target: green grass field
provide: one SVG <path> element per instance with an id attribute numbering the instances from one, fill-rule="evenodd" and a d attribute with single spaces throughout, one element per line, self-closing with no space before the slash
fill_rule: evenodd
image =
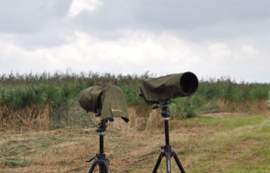
<path id="1" fill-rule="evenodd" d="M 270 173 L 270 110 L 266 111 L 243 113 L 223 113 L 201 114 L 194 118 L 186 119 L 170 119 L 170 141 L 173 148 L 176 152 L 186 172 L 191 173 L 207 173 L 211 172 L 238 173 Z M 94 123 L 93 127 L 87 128 L 64 128 L 52 130 L 44 130 L 40 131 L 28 130 L 4 130 L 0 132 L 0 172 L 87 172 L 91 164 L 84 161 L 98 153 L 99 141 L 98 135 L 95 132 L 97 126 Z M 163 122 L 162 117 L 157 113 L 153 114 L 155 121 L 155 125 L 151 118 L 141 120 L 137 117 L 131 117 L 131 124 L 137 122 L 138 126 L 131 126 L 118 119 L 108 125 L 105 137 L 105 152 L 110 162 L 110 168 L 111 172 L 122 173 L 147 173 L 152 171 L 160 151 L 160 146 L 165 145 Z M 162 173 L 165 172 L 165 164 L 163 159 L 158 172 Z M 173 172 L 178 172 L 176 164 L 173 160 L 172 165 Z M 145 125 L 145 129 L 139 127 L 140 123 Z"/>

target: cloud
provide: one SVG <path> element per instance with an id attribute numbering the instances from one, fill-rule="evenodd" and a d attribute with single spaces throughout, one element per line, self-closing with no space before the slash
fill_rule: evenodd
<path id="1" fill-rule="evenodd" d="M 40 72 L 48 70 L 53 71 L 60 70 L 64 70 L 68 67 L 77 72 L 84 71 L 96 71 L 120 73 L 126 74 L 139 72 L 143 73 L 148 70 L 152 69 L 153 72 L 166 73 L 169 69 L 163 69 L 164 65 L 172 67 L 169 71 L 175 72 L 179 71 L 179 68 L 188 68 L 188 65 L 199 63 L 202 59 L 193 52 L 192 48 L 183 40 L 176 38 L 172 35 L 166 33 L 158 35 L 142 31 L 123 31 L 125 36 L 116 42 L 115 41 L 101 40 L 80 31 L 75 31 L 71 42 L 65 44 L 54 48 L 41 48 L 33 50 L 27 50 L 15 45 L 11 43 L 4 45 L 3 42 L 1 48 L 3 48 L 6 59 L 1 61 L 10 62 L 10 70 L 15 69 L 20 72 L 24 73 L 33 68 L 34 64 L 43 67 L 38 69 L 33 69 Z M 8 57 L 20 57 L 15 59 L 11 59 Z M 21 68 L 17 68 L 20 63 Z M 23 59 L 24 62 L 20 61 Z"/>
<path id="2" fill-rule="evenodd" d="M 217 58 L 221 57 L 222 58 L 227 58 L 231 56 L 231 52 L 227 45 L 224 43 L 216 43 L 209 46 L 209 48 L 210 52 L 213 57 Z"/>
<path id="3" fill-rule="evenodd" d="M 221 1 L 217 2 L 212 0 L 207 0 L 202 3 L 200 0 L 188 1 L 178 1 L 172 0 L 168 1 L 160 0 L 149 0 L 151 1 L 135 0 L 126 1 L 118 0 L 113 1 L 107 0 L 103 0 L 101 5 L 95 13 L 82 13 L 72 20 L 74 23 L 86 32 L 98 34 L 102 35 L 105 32 L 115 33 L 119 28 L 138 29 L 154 32 L 161 32 L 168 31 L 173 32 L 180 37 L 184 37 L 186 39 L 191 39 L 195 41 L 199 41 L 207 39 L 214 39 L 219 41 L 221 39 L 229 39 L 239 35 L 249 35 L 254 33 L 258 34 L 268 32 L 267 27 L 267 21 L 270 17 L 269 11 L 267 7 L 270 5 L 268 1 L 264 0 L 255 1 L 238 1 L 236 2 L 232 0 L 226 1 Z"/>
<path id="4" fill-rule="evenodd" d="M 196 0 L 191 1 L 163 0 L 131 0 L 127 1 L 119 0 L 45 0 L 26 0 L 22 1 L 10 0 L 1 0 L 0 11 L 0 73 L 7 73 L 11 71 L 27 72 L 28 71 L 39 72 L 60 70 L 64 71 L 69 68 L 76 72 L 86 71 L 119 73 L 126 74 L 150 72 L 160 75 L 188 71 L 194 71 L 199 77 L 211 76 L 218 77 L 226 75 L 241 79 L 268 81 L 267 75 L 270 67 L 269 51 L 270 37 L 269 27 L 270 13 L 268 8 L 270 4 L 269 0 L 247 1 L 222 0 L 218 2 L 211 0 L 200 1 Z"/>
<path id="5" fill-rule="evenodd" d="M 253 47 L 255 46 L 249 45 L 243 45 L 241 51 L 248 54 L 255 54 L 259 52 Z"/>
<path id="6" fill-rule="evenodd" d="M 217 3 L 212 0 L 207 0 L 202 4 L 200 0 L 188 1 L 179 1 L 171 0 L 167 1 L 161 0 L 149 0 L 151 1 L 135 0 L 126 1 L 118 0 L 49 0 L 45 1 L 39 0 L 26 0 L 22 1 L 10 0 L 2 0 L 0 8 L 0 32 L 16 34 L 14 38 L 23 46 L 28 48 L 57 46 L 65 43 L 64 37 L 71 34 L 74 30 L 78 30 L 102 39 L 117 39 L 123 36 L 121 30 L 125 29 L 132 30 L 142 30 L 156 34 L 163 32 L 169 32 L 178 38 L 196 42 L 202 42 L 208 40 L 214 40 L 218 42 L 231 39 L 237 37 L 246 37 L 252 35 L 256 36 L 258 35 L 263 36 L 269 32 L 268 26 L 270 15 L 268 8 L 270 2 L 265 0 L 251 1 L 241 1 L 237 2 L 230 0 Z"/>
<path id="7" fill-rule="evenodd" d="M 81 12 L 86 10 L 87 11 L 91 11 L 95 10 L 98 6 L 102 5 L 102 4 L 101 0 L 72 0 L 72 2 L 70 6 L 68 15 L 72 17 L 76 16 L 77 15 Z"/>
<path id="8" fill-rule="evenodd" d="M 51 22 L 54 20 L 57 20 L 64 17 L 68 10 L 71 0 L 45 0 L 47 1 L 39 0 L 25 0 L 21 1 L 13 0 L 1 0 L 0 11 L 0 24 L 1 22 L 0 32 L 9 33 L 23 33 L 32 34 L 41 30 L 45 27 L 49 27 Z"/>
<path id="9" fill-rule="evenodd" d="M 66 38 L 66 43 L 58 46 L 45 48 L 26 49 L 11 41 L 0 41 L 0 62 L 2 67 L 0 73 L 6 73 L 11 71 L 22 73 L 34 72 L 41 73 L 45 71 L 53 73 L 58 70 L 65 71 L 68 69 L 76 73 L 93 71 L 102 73 L 107 72 L 118 74 L 142 74 L 147 71 L 157 75 L 164 75 L 172 73 L 178 73 L 186 71 L 191 71 L 195 73 L 199 79 L 209 76 L 218 78 L 222 76 L 230 76 L 238 81 L 242 79 L 250 81 L 266 81 L 268 77 L 261 74 L 267 74 L 270 67 L 270 60 L 264 58 L 263 53 L 259 48 L 257 53 L 246 54 L 256 47 L 251 45 L 231 42 L 211 42 L 202 44 L 192 42 L 176 37 L 170 33 L 165 32 L 158 34 L 141 30 L 121 30 L 122 37 L 116 40 L 101 39 L 78 30 Z M 237 45 L 232 48 L 231 45 Z"/>

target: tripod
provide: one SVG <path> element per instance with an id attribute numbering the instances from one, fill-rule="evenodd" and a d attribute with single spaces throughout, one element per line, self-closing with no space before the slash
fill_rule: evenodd
<path id="1" fill-rule="evenodd" d="M 181 163 L 174 150 L 173 151 L 169 141 L 169 124 L 168 122 L 170 118 L 170 111 L 168 107 L 168 104 L 171 102 L 168 100 L 164 100 L 166 101 L 160 101 L 160 105 L 159 105 L 162 110 L 162 112 L 161 113 L 164 120 L 165 130 L 165 139 L 166 145 L 161 147 L 161 151 L 155 166 L 153 172 L 151 173 L 156 173 L 157 170 L 163 157 L 165 156 L 166 158 L 166 167 L 167 173 L 171 173 L 171 157 L 174 157 L 175 160 L 181 172 L 181 173 L 185 173 L 184 169 L 181 164 Z M 158 105 L 156 105 L 152 108 L 154 109 L 158 108 Z"/>
<path id="2" fill-rule="evenodd" d="M 108 118 L 106 119 L 102 119 L 100 123 L 99 122 L 99 127 L 96 131 L 99 135 L 99 147 L 100 152 L 90 159 L 85 162 L 90 162 L 95 159 L 95 160 L 91 166 L 88 173 L 92 173 L 97 165 L 98 167 L 99 165 L 99 173 L 110 173 L 109 168 L 109 161 L 104 153 L 104 136 L 106 129 L 106 123 L 109 121 L 114 121 L 114 119 L 112 118 Z"/>

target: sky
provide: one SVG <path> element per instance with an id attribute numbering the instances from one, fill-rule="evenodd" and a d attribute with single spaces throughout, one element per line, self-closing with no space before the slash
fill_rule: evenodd
<path id="1" fill-rule="evenodd" d="M 247 82 L 270 83 L 270 0 L 264 0 L 127 0 L 18 0 L 0 0 L 0 75 L 13 73 L 24 74 L 32 73 L 37 74 L 60 71 L 60 72 L 85 73 L 93 72 L 101 74 L 105 73 L 129 75 L 147 73 L 159 76 L 189 71 L 194 73 L 200 79 L 228 77 L 238 82 Z"/>

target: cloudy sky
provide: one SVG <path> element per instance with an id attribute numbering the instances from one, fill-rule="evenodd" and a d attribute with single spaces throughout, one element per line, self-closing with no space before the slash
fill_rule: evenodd
<path id="1" fill-rule="evenodd" d="M 200 78 L 217 78 L 228 76 L 236 81 L 255 82 L 270 82 L 270 0 L 264 0 L 0 0 L 0 74 L 18 73 L 20 74 L 50 72 L 60 71 L 64 72 L 68 71 L 78 73 L 83 72 L 88 73 L 89 71 L 103 73 L 108 72 L 114 74 L 143 74 L 147 71 L 158 76 L 189 71 L 193 72 Z"/>

